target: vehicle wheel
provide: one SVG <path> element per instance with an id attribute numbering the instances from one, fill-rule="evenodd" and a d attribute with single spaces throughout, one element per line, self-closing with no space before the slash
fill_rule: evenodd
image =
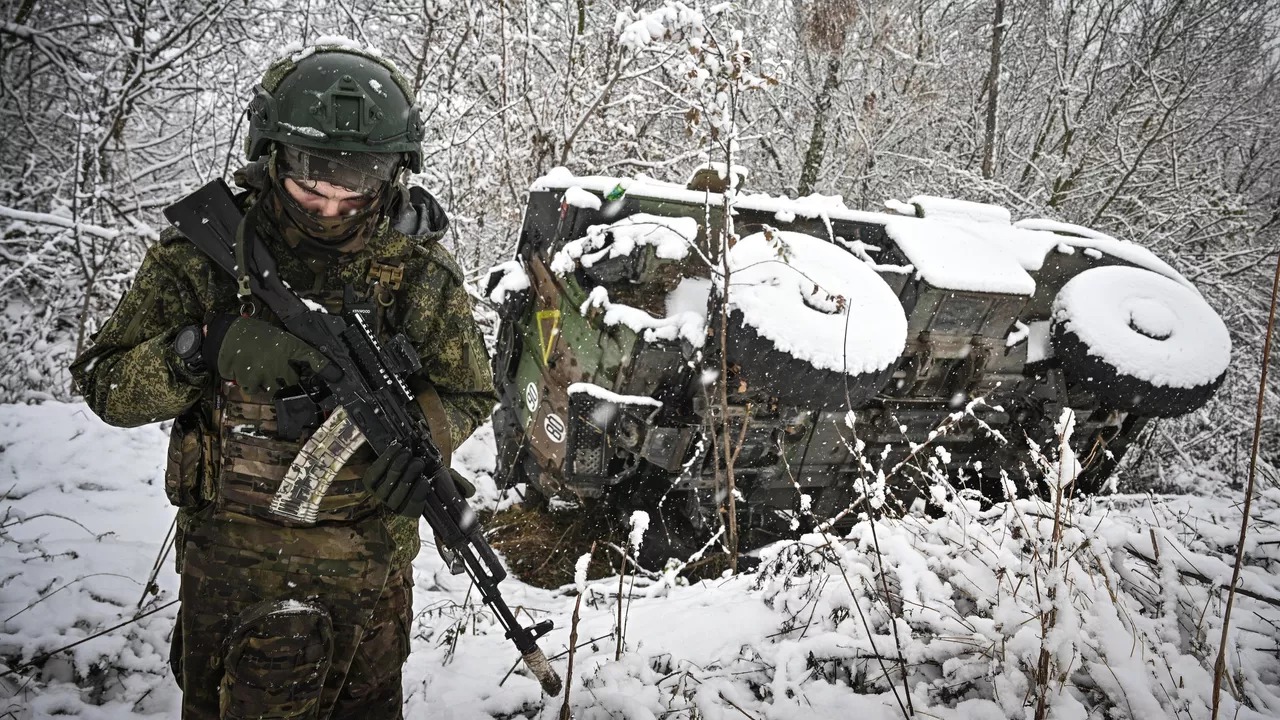
<path id="1" fill-rule="evenodd" d="M 1172 417 L 1188 413 L 1204 405 L 1222 383 L 1230 357 L 1231 342 L 1226 325 L 1196 290 L 1155 272 L 1127 266 L 1108 266 L 1087 270 L 1069 281 L 1054 299 L 1051 342 L 1069 385 L 1093 393 L 1104 407 L 1132 412 L 1143 416 Z"/>
<path id="2" fill-rule="evenodd" d="M 784 404 L 812 408 L 859 407 L 875 396 L 891 375 L 904 348 L 907 334 L 906 315 L 894 292 L 869 265 L 837 245 L 809 235 L 785 231 L 768 231 L 743 237 L 728 252 L 730 279 L 727 356 L 749 388 L 761 389 Z"/>
<path id="3" fill-rule="evenodd" d="M 684 493 L 674 493 L 660 504 L 651 504 L 645 507 L 649 520 L 637 558 L 642 566 L 652 571 L 661 571 L 669 559 L 687 561 L 711 536 L 700 524 L 696 509 Z M 623 526 L 626 531 L 628 523 L 624 522 Z"/>

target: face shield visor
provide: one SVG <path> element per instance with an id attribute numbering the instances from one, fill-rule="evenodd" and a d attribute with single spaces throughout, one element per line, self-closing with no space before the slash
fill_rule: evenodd
<path id="1" fill-rule="evenodd" d="M 398 153 L 353 152 L 282 145 L 278 160 L 280 177 L 291 179 L 305 186 L 312 187 L 318 182 L 325 182 L 373 197 L 379 194 L 394 178 L 402 163 L 402 156 Z"/>

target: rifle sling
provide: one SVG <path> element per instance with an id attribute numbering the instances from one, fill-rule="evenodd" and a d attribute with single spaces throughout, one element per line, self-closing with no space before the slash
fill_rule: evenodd
<path id="1" fill-rule="evenodd" d="M 445 466 L 451 468 L 452 443 L 451 427 L 441 399 L 433 383 L 422 381 L 412 383 L 416 399 L 426 418 L 432 437 L 440 452 Z"/>

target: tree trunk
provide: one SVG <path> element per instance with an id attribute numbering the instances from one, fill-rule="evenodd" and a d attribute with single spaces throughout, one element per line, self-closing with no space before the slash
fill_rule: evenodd
<path id="1" fill-rule="evenodd" d="M 987 87 L 987 102 L 982 172 L 984 179 L 991 179 L 994 175 L 994 163 L 999 95 L 999 84 L 1001 65 L 1001 55 L 1004 32 L 1004 0 L 995 0 L 995 10 L 994 15 L 990 66 Z"/>
<path id="2" fill-rule="evenodd" d="M 809 145 L 805 155 L 798 185 L 798 194 L 802 196 L 811 194 L 814 190 L 824 158 L 826 138 L 826 125 L 832 102 L 832 97 L 840 81 L 840 57 L 832 56 L 828 62 L 826 79 L 817 99 L 816 108 Z"/>

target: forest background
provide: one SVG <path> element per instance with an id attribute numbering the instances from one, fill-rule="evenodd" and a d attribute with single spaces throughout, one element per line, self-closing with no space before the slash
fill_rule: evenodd
<path id="1" fill-rule="evenodd" d="M 750 168 L 749 192 L 839 195 L 850 208 L 879 209 L 885 199 L 930 194 L 1005 205 L 1016 217 L 1046 217 L 1086 225 L 1151 248 L 1194 282 L 1226 320 L 1234 341 L 1232 369 L 1215 401 L 1189 417 L 1152 424 L 1130 457 L 1129 482 L 1172 490 L 1206 475 L 1237 482 L 1248 457 L 1271 270 L 1280 247 L 1280 9 L 1264 0 L 891 0 L 758 0 L 690 9 L 670 2 L 671 16 L 699 12 L 715 39 L 740 30 L 755 73 L 778 82 L 736 98 L 738 162 Z M 425 168 L 417 180 L 435 192 L 453 217 L 448 243 L 473 281 L 513 252 L 531 180 L 560 164 L 578 174 L 643 175 L 680 182 L 709 157 L 713 133 L 687 92 L 688 43 L 620 43 L 619 29 L 660 3 L 611 0 L 359 0 L 76 0 L 0 2 L 0 362 L 0 403 L 71 398 L 67 366 L 126 290 L 142 254 L 163 227 L 162 207 L 243 162 L 244 108 L 264 68 L 287 45 L 339 34 L 380 49 L 411 80 L 426 117 Z M 1275 468 L 1280 438 L 1264 439 L 1264 469 Z M 1265 423 L 1274 428 L 1280 402 L 1271 391 Z"/>

